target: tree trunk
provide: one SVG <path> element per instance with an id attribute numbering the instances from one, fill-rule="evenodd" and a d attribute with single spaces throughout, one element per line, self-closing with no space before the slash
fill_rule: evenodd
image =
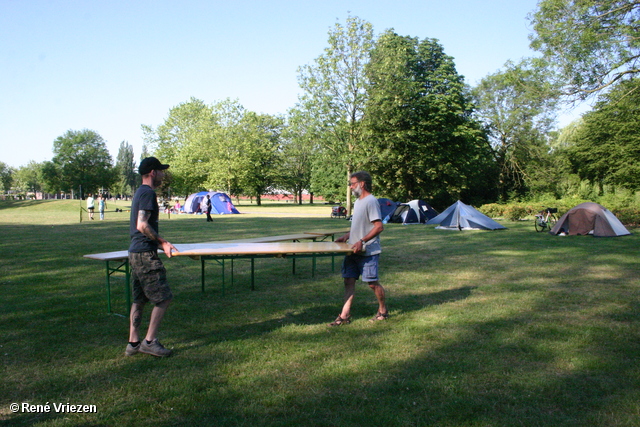
<path id="1" fill-rule="evenodd" d="M 346 199 L 346 203 L 347 217 L 351 216 L 351 188 L 349 185 L 347 188 Z M 348 166 L 347 171 L 347 182 L 350 182 L 351 168 L 351 166 Z"/>

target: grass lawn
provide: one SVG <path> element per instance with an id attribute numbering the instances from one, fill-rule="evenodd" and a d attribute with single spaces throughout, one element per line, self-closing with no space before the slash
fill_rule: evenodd
<path id="1" fill-rule="evenodd" d="M 640 426 L 640 239 L 638 229 L 622 238 L 557 237 L 535 232 L 531 221 L 501 221 L 509 230 L 489 232 L 436 231 L 432 226 L 388 224 L 382 236 L 381 282 L 387 290 L 391 319 L 373 324 L 367 321 L 376 313 L 375 297 L 366 285 L 358 284 L 351 325 L 329 329 L 342 304 L 342 280 L 328 258 L 319 259 L 315 278 L 308 272 L 311 260 L 299 260 L 293 276 L 288 259 L 256 259 L 256 291 L 249 290 L 249 261 L 235 261 L 234 285 L 221 296 L 217 266 L 209 262 L 206 293 L 200 292 L 200 264 L 185 257 L 164 259 L 175 298 L 161 326 L 160 340 L 176 354 L 162 360 L 146 355 L 124 356 L 129 320 L 106 312 L 103 263 L 82 258 L 83 254 L 121 250 L 128 248 L 128 213 L 107 212 L 106 221 L 79 221 L 78 201 L 0 202 L 0 355 L 3 370 L 0 379 L 0 424 L 15 426 L 183 426 Z M 199 215 L 160 215 L 161 234 L 175 244 L 349 227 L 343 219 L 330 219 L 330 205 L 267 204 L 263 207 L 247 204 L 237 206 L 243 215 L 215 216 L 212 224 Z M 125 311 L 122 279 L 114 276 L 114 310 Z M 95 405 L 95 413 L 75 413 L 56 411 L 54 405 Z M 22 404 L 41 405 L 40 412 L 25 411 Z M 11 404 L 18 403 L 20 410 L 12 413 Z"/>

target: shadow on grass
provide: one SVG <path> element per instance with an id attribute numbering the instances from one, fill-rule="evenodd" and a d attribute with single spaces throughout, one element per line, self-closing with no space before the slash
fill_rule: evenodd
<path id="1" fill-rule="evenodd" d="M 4 372 L 0 387 L 11 392 L 1 401 L 3 410 L 10 401 L 99 403 L 98 414 L 0 414 L 0 421 L 22 426 L 47 421 L 52 425 L 98 425 L 353 426 L 370 425 L 409 426 L 589 426 L 636 425 L 640 395 L 638 283 L 637 240 L 563 239 L 540 235 L 515 226 L 507 232 L 440 235 L 426 229 L 389 228 L 382 273 L 388 278 L 411 270 L 411 281 L 388 284 L 391 320 L 372 324 L 366 321 L 375 311 L 375 298 L 366 286 L 358 285 L 355 322 L 342 328 L 327 328 L 341 306 L 342 280 L 323 263 L 321 274 L 291 276 L 290 265 L 267 261 L 257 271 L 258 291 L 248 290 L 247 265 L 239 269 L 236 284 L 223 299 L 216 284 L 208 285 L 204 296 L 199 289 L 199 264 L 190 260 L 166 261 L 176 296 L 160 332 L 176 350 L 176 358 L 122 357 L 128 320 L 104 315 L 103 273 L 101 264 L 81 258 L 84 253 L 120 250 L 128 240 L 122 223 L 47 227 L 41 226 L 0 227 L 0 234 L 21 233 L 26 239 L 0 240 L 3 300 L 0 310 Z M 284 234 L 290 229 L 290 218 L 248 226 L 235 218 L 221 223 L 229 233 Z M 188 220 L 166 224 L 167 235 L 193 241 L 216 230 Z M 302 227 L 328 228 L 311 221 Z"/>

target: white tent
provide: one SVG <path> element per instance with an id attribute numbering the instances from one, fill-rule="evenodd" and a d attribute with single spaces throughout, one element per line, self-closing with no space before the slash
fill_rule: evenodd
<path id="1" fill-rule="evenodd" d="M 457 201 L 440 214 L 427 222 L 427 224 L 439 224 L 437 229 L 460 230 L 488 230 L 507 229 L 505 227 L 480 212 L 471 206 L 465 204 L 460 201 Z"/>

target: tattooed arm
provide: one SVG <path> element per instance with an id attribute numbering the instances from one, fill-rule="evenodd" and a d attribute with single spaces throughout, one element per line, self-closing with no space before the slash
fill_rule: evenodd
<path id="1" fill-rule="evenodd" d="M 153 229 L 149 223 L 149 220 L 151 216 L 151 211 L 139 210 L 138 215 L 137 222 L 136 226 L 137 230 L 143 234 L 151 240 L 157 242 L 162 248 L 162 249 L 169 258 L 172 256 L 172 250 L 177 251 L 177 249 L 170 243 L 166 240 L 160 237 L 157 232 Z"/>

